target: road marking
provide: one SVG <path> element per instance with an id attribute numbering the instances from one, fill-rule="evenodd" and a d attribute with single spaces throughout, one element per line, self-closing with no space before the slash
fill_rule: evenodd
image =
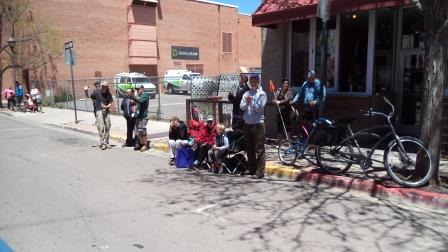
<path id="1" fill-rule="evenodd" d="M 2 132 L 15 131 L 31 130 L 33 130 L 40 129 L 38 130 L 42 129 L 40 128 L 34 127 L 36 128 L 18 128 L 10 129 L 12 128 L 6 129 L 4 129 L 0 128 L 1 133 Z"/>
<path id="2" fill-rule="evenodd" d="M 184 105 L 187 103 L 183 102 L 181 103 L 175 103 L 161 104 L 161 107 L 166 106 L 171 106 L 180 105 Z M 149 107 L 158 107 L 158 105 L 156 104 L 154 105 L 149 105 Z"/>
<path id="3" fill-rule="evenodd" d="M 13 251 L 1 238 L 0 241 L 0 252 L 13 252 Z"/>
<path id="4" fill-rule="evenodd" d="M 210 214 L 206 212 L 205 211 L 209 209 L 214 208 L 216 206 L 218 206 L 218 204 L 209 204 L 211 205 L 207 205 L 203 207 L 195 209 L 193 212 L 199 214 L 206 215 L 204 216 L 209 216 Z"/>

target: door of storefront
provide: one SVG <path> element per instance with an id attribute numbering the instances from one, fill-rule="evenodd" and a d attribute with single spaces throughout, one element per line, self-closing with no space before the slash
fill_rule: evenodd
<path id="1" fill-rule="evenodd" d="M 399 129 L 402 134 L 418 135 L 420 129 L 421 103 L 423 86 L 424 76 L 424 51 L 420 49 L 408 50 L 400 52 L 400 59 L 398 67 L 398 82 L 397 89 L 398 98 L 396 112 L 399 119 Z"/>

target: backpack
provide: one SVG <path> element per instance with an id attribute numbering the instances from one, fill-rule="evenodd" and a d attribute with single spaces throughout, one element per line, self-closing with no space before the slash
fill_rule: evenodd
<path id="1" fill-rule="evenodd" d="M 176 150 L 176 167 L 179 168 L 188 168 L 192 166 L 195 158 L 194 157 L 194 153 L 192 149 L 188 147 L 183 147 Z"/>

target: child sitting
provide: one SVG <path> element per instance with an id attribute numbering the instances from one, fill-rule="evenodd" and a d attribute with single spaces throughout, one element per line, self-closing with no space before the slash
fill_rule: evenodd
<path id="1" fill-rule="evenodd" d="M 229 141 L 226 135 L 225 134 L 225 126 L 222 124 L 218 124 L 217 127 L 217 133 L 215 139 L 214 144 L 210 150 L 208 151 L 208 155 L 211 167 L 212 170 L 216 173 L 224 172 L 223 171 L 223 160 L 227 154 L 229 147 Z"/>

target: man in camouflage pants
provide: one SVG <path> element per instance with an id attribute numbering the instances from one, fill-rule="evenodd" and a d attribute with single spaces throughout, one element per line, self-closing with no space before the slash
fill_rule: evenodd
<path id="1" fill-rule="evenodd" d="M 110 117 L 109 113 L 113 102 L 112 96 L 109 90 L 108 84 L 105 80 L 101 84 L 101 89 L 96 89 L 90 94 L 90 98 L 95 101 L 96 115 L 96 121 L 95 123 L 97 127 L 99 133 L 100 143 L 101 143 L 100 147 L 103 151 L 107 148 L 112 148 L 109 144 L 109 133 L 111 126 Z"/>

